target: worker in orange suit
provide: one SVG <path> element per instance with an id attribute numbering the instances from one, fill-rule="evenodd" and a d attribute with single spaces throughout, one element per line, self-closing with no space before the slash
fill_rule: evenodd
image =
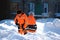
<path id="1" fill-rule="evenodd" d="M 33 12 L 30 12 L 28 18 L 28 27 L 26 28 L 29 28 L 28 31 L 33 32 L 35 32 L 37 28 L 36 25 L 37 27 L 36 22 L 36 21 L 34 17 Z M 30 30 L 29 31 L 29 29 L 30 29 Z M 33 31 L 33 29 L 34 29 L 34 30 Z"/>
<path id="2" fill-rule="evenodd" d="M 23 12 L 20 10 L 18 10 L 15 18 L 14 19 L 16 25 L 18 25 L 18 32 L 21 34 L 26 34 L 28 32 L 24 31 L 27 26 L 28 22 L 27 15 Z"/>

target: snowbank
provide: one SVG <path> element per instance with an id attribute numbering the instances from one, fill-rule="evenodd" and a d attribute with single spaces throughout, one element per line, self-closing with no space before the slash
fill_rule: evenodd
<path id="1" fill-rule="evenodd" d="M 57 19 L 51 18 L 51 21 L 50 18 L 47 19 L 38 19 L 36 23 L 37 25 L 37 29 L 35 33 L 34 34 L 32 33 L 27 33 L 26 35 L 22 35 L 17 32 L 17 30 L 18 30 L 16 25 L 15 25 L 13 20 L 6 20 L 0 21 L 0 40 L 60 40 L 60 34 L 57 33 L 60 31 L 56 32 L 54 32 L 58 30 L 57 29 L 60 27 L 59 22 L 60 24 L 60 19 Z M 46 31 L 48 32 L 43 32 Z M 55 31 L 53 31 L 54 29 Z M 44 20 L 45 20 L 45 21 L 44 22 Z M 55 29 L 56 29 L 57 30 L 55 30 Z M 59 30 L 60 30 L 60 29 L 59 28 Z"/>

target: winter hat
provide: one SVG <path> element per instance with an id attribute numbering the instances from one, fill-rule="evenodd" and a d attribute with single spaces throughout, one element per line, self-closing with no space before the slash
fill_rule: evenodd
<path id="1" fill-rule="evenodd" d="M 17 14 L 23 13 L 22 12 L 21 8 L 20 10 L 17 11 Z"/>
<path id="2" fill-rule="evenodd" d="M 34 15 L 34 11 L 33 13 L 32 11 L 27 14 L 32 15 L 30 14 Z"/>

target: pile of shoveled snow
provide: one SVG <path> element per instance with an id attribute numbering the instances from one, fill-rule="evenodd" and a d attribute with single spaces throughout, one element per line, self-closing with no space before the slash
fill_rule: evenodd
<path id="1" fill-rule="evenodd" d="M 43 30 L 45 32 L 51 31 L 56 33 L 60 34 L 59 29 L 60 31 L 60 19 L 56 18 L 44 18 L 46 19 L 43 18 L 41 19 L 37 19 L 37 22 L 44 23 L 45 23 Z"/>
<path id="2" fill-rule="evenodd" d="M 36 22 L 37 26 L 37 29 L 35 33 L 34 34 L 32 33 L 27 33 L 26 35 L 22 35 L 17 32 L 18 29 L 16 25 L 15 25 L 13 20 L 4 20 L 0 22 L 0 40 L 60 40 L 59 36 L 60 38 L 60 34 L 54 33 L 56 32 L 49 31 L 45 33 L 44 32 L 45 27 L 47 22 L 37 22 L 39 21 Z M 55 22 L 56 22 L 56 21 L 55 20 Z M 54 22 L 53 21 L 53 23 L 54 23 Z M 58 22 L 57 21 L 57 23 L 58 23 Z M 55 25 L 56 25 L 56 24 L 55 23 Z"/>
<path id="3" fill-rule="evenodd" d="M 40 34 L 36 33 L 35 34 L 29 33 L 25 35 L 21 35 L 14 31 L 1 30 L 0 33 L 0 40 L 60 40 L 60 35 L 53 32 L 44 33 Z"/>

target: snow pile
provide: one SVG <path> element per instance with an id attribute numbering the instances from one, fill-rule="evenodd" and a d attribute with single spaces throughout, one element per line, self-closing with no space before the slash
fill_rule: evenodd
<path id="1" fill-rule="evenodd" d="M 19 35 L 17 34 L 19 33 L 9 30 L 10 31 L 5 30 L 1 30 L 0 35 L 1 33 L 0 37 L 1 35 L 0 39 L 3 40 L 25 40 L 25 38 Z"/>
<path id="2" fill-rule="evenodd" d="M 56 27 L 60 27 L 60 19 L 55 19 L 53 22 L 55 26 Z"/>
<path id="3" fill-rule="evenodd" d="M 46 33 L 46 37 L 47 35 L 48 37 L 53 39 L 54 40 L 60 40 L 60 35 L 56 33 L 50 31 Z"/>
<path id="4" fill-rule="evenodd" d="M 59 29 L 60 31 L 60 19 L 56 19 L 58 18 L 54 19 L 53 19 L 52 23 L 50 20 L 50 22 L 46 22 L 44 28 L 45 33 L 46 32 L 50 31 L 60 34 Z"/>
<path id="5" fill-rule="evenodd" d="M 48 27 L 53 27 L 54 26 L 52 22 L 46 22 L 45 26 Z"/>
<path id="6" fill-rule="evenodd" d="M 36 33 L 42 34 L 44 30 L 44 27 L 45 23 L 36 22 L 37 28 Z"/>
<path id="7" fill-rule="evenodd" d="M 13 25 L 10 26 L 4 23 L 2 23 L 1 25 L 0 23 L 0 28 L 3 29 L 9 30 L 13 30 L 17 32 L 18 28 L 13 26 Z"/>
<path id="8" fill-rule="evenodd" d="M 39 19 L 36 23 L 37 24 L 37 29 L 35 33 L 27 33 L 26 35 L 22 35 L 17 32 L 18 29 L 17 29 L 17 26 L 15 25 L 13 20 L 4 20 L 0 22 L 0 40 L 60 40 L 60 34 L 57 33 L 57 32 L 53 31 L 54 29 L 58 28 L 60 25 L 59 26 L 57 26 L 57 23 L 59 23 L 60 22 L 59 20 L 60 20 L 60 19 L 58 20 L 58 19 L 52 19 L 48 22 L 49 19 L 45 19 L 45 21 L 41 22 L 42 20 Z M 44 31 L 48 30 L 48 32 L 44 33 Z M 57 20 L 56 22 L 55 20 Z M 53 30 L 52 29 L 53 28 Z M 44 19 L 43 19 L 44 20 Z M 53 20 L 53 21 L 52 20 Z M 52 22 L 51 22 L 52 21 Z M 55 22 L 55 23 L 54 22 Z M 56 27 L 55 27 L 56 26 Z M 50 29 L 50 30 L 49 30 Z"/>
<path id="9" fill-rule="evenodd" d="M 53 22 L 54 18 L 40 18 L 42 19 L 37 19 L 37 22 L 45 23 L 48 22 Z"/>
<path id="10" fill-rule="evenodd" d="M 20 35 L 20 34 L 18 34 L 17 32 L 14 32 L 14 31 L 1 30 L 2 32 L 0 32 L 0 40 L 60 40 L 60 35 L 57 34 L 53 32 L 48 32 L 48 33 L 46 33 L 45 34 L 43 33 L 43 34 L 37 34 L 36 32 L 35 34 L 31 34 L 31 33 L 29 33 L 25 35 Z M 4 33 L 3 33 L 4 32 Z"/>
<path id="11" fill-rule="evenodd" d="M 60 19 L 55 19 L 51 22 L 47 22 L 45 23 L 48 28 L 49 26 L 52 27 L 60 27 Z"/>

